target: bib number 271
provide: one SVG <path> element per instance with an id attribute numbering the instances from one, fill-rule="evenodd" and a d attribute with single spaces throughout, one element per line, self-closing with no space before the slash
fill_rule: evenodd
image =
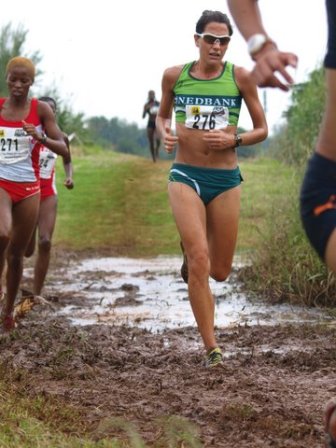
<path id="1" fill-rule="evenodd" d="M 15 139 L 7 138 L 2 138 L 0 139 L 0 143 L 1 151 L 3 152 L 18 151 L 18 141 L 15 137 Z"/>

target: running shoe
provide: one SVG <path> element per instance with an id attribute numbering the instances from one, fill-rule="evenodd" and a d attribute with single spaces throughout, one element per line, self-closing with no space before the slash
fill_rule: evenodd
<path id="1" fill-rule="evenodd" d="M 184 251 L 184 248 L 182 242 L 180 242 L 180 246 L 183 254 L 183 261 L 180 272 L 181 272 L 181 276 L 183 280 L 187 285 L 188 283 L 188 272 L 187 257 Z"/>
<path id="2" fill-rule="evenodd" d="M 221 349 L 218 347 L 217 347 L 213 349 L 207 354 L 206 365 L 206 367 L 211 368 L 219 366 L 223 366 L 223 355 Z"/>

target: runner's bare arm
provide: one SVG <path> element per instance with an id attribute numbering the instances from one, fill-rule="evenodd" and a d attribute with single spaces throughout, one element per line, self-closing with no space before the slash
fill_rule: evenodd
<path id="1" fill-rule="evenodd" d="M 166 69 L 163 75 L 162 82 L 162 92 L 161 101 L 159 109 L 156 120 L 156 125 L 159 133 L 163 141 L 165 149 L 168 153 L 172 152 L 178 140 L 177 136 L 173 135 L 171 127 L 171 122 L 174 100 L 174 96 L 173 89 L 177 79 L 181 71 L 182 67 L 180 66 L 177 66 Z"/>
<path id="2" fill-rule="evenodd" d="M 36 135 L 33 135 L 37 140 L 42 142 L 44 146 L 45 146 L 52 151 L 62 156 L 68 157 L 69 152 L 62 132 L 58 127 L 55 116 L 49 105 L 42 101 L 38 101 L 38 111 L 41 121 L 44 130 L 46 134 L 46 138 L 36 131 Z"/>

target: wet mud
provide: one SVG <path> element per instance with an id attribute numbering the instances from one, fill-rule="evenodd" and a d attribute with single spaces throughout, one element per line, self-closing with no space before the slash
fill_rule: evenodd
<path id="1" fill-rule="evenodd" d="M 219 323 L 216 329 L 219 343 L 225 353 L 225 364 L 223 368 L 209 370 L 204 367 L 204 352 L 195 324 L 188 324 L 184 314 L 175 309 L 176 325 L 170 325 L 174 315 L 171 311 L 165 325 L 154 326 L 155 316 L 148 317 L 149 310 L 131 313 L 124 310 L 138 309 L 149 299 L 156 301 L 155 292 L 142 293 L 142 284 L 154 284 L 161 281 L 167 270 L 146 268 L 140 271 L 130 269 L 127 282 L 123 277 L 118 284 L 124 270 L 120 260 L 119 269 L 109 271 L 106 266 L 99 271 L 96 264 L 90 270 L 86 264 L 75 258 L 52 266 L 46 287 L 48 303 L 41 301 L 19 320 L 19 326 L 12 335 L 0 337 L 2 365 L 12 372 L 12 381 L 22 381 L 22 376 L 29 379 L 29 394 L 58 397 L 80 410 L 84 419 L 90 423 L 92 439 L 122 436 L 122 431 L 109 423 L 116 418 L 132 423 L 148 447 L 183 446 L 197 446 L 181 439 L 171 446 L 165 440 L 165 424 L 181 426 L 196 434 L 202 447 L 264 447 L 322 447 L 324 439 L 322 418 L 325 402 L 336 393 L 335 371 L 336 355 L 335 341 L 336 327 L 333 320 L 326 312 L 288 309 L 279 315 L 277 306 L 264 307 L 260 320 L 235 315 L 230 324 Z M 176 259 L 169 269 L 173 289 L 181 290 L 181 301 L 185 300 L 186 290 L 175 269 Z M 218 290 L 217 302 L 231 302 L 233 294 L 239 294 L 234 283 L 225 287 L 225 294 Z M 26 269 L 24 283 L 29 290 L 31 282 L 31 270 Z M 159 308 L 158 321 L 164 321 L 164 308 Z M 113 283 L 115 291 L 112 299 L 107 293 L 111 294 Z M 76 291 L 71 288 L 71 283 L 76 283 Z"/>

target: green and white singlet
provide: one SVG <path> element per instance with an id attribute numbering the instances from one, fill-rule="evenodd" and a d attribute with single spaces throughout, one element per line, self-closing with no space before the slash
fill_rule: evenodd
<path id="1" fill-rule="evenodd" d="M 193 129 L 207 130 L 214 129 L 222 129 L 229 125 L 237 126 L 242 102 L 242 96 L 236 83 L 234 75 L 234 64 L 225 61 L 222 73 L 216 78 L 208 80 L 197 79 L 192 76 L 190 72 L 195 62 L 188 63 L 184 66 L 180 75 L 173 89 L 174 95 L 174 109 L 177 123 L 184 123 L 186 127 Z"/>

